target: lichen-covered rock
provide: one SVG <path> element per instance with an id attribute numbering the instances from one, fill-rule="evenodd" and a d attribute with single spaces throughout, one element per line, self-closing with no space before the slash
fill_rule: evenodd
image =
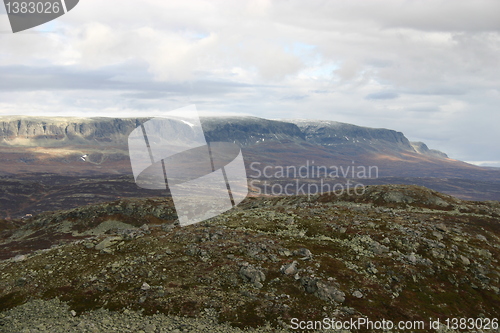
<path id="1" fill-rule="evenodd" d="M 294 262 L 281 266 L 280 271 L 282 274 L 287 275 L 295 275 L 298 271 L 297 265 L 298 265 L 297 261 L 292 261 Z"/>
<path id="2" fill-rule="evenodd" d="M 345 293 L 341 291 L 335 287 L 315 278 L 307 277 L 302 277 L 300 281 L 306 292 L 315 295 L 319 298 L 326 301 L 333 302 L 341 303 L 345 301 Z"/>
<path id="3" fill-rule="evenodd" d="M 241 267 L 239 271 L 239 275 L 242 277 L 245 282 L 247 282 L 251 283 L 254 287 L 258 288 L 262 288 L 263 286 L 262 282 L 264 282 L 266 277 L 264 273 L 260 270 L 257 268 L 250 265 L 246 266 L 246 265 Z"/>

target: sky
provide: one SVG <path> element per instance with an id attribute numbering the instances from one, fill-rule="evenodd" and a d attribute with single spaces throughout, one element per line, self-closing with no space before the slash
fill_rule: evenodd
<path id="1" fill-rule="evenodd" d="M 0 115 L 75 116 L 98 116 L 121 117 L 154 116 L 194 103 L 201 113 L 249 115 L 271 119 L 297 118 L 339 121 L 364 126 L 393 129 L 404 133 L 410 141 L 424 141 L 429 147 L 446 152 L 450 157 L 482 165 L 500 166 L 500 0 L 374 0 L 370 1 L 300 0 L 205 1 L 199 0 L 172 1 L 168 0 L 81 0 L 74 9 L 53 21 L 29 30 L 13 34 L 4 7 L 0 5 Z"/>

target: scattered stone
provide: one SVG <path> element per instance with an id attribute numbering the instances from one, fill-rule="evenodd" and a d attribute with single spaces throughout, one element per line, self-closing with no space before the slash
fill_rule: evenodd
<path id="1" fill-rule="evenodd" d="M 20 277 L 22 278 L 17 279 L 15 283 L 16 286 L 22 287 L 26 285 L 27 283 L 27 279 L 24 277 Z"/>
<path id="2" fill-rule="evenodd" d="M 436 229 L 440 231 L 445 233 L 449 231 L 449 230 L 445 224 L 444 223 L 440 223 L 436 225 Z"/>
<path id="3" fill-rule="evenodd" d="M 312 255 L 311 251 L 305 248 L 301 248 L 293 252 L 293 254 L 302 258 L 299 259 L 304 260 L 308 260 L 312 259 Z"/>
<path id="4" fill-rule="evenodd" d="M 374 254 L 379 255 L 383 254 L 384 253 L 389 252 L 389 248 L 387 246 L 383 245 L 378 242 L 373 240 L 370 245 L 370 249 Z"/>
<path id="5" fill-rule="evenodd" d="M 459 257 L 461 260 L 462 264 L 467 266 L 470 265 L 470 260 L 466 257 L 462 255 L 459 256 Z"/>
<path id="6" fill-rule="evenodd" d="M 175 225 L 173 224 L 169 224 L 165 223 L 161 225 L 162 230 L 168 233 L 168 232 L 172 231 L 175 227 Z"/>
<path id="7" fill-rule="evenodd" d="M 417 258 L 415 254 L 413 253 L 411 253 L 411 254 L 407 256 L 407 260 L 412 264 L 414 264 L 412 265 L 416 264 L 417 260 Z"/>
<path id="8" fill-rule="evenodd" d="M 120 236 L 111 236 L 113 237 L 108 237 L 106 238 L 96 245 L 95 244 L 95 249 L 98 250 L 102 250 L 111 246 L 123 240 L 124 239 Z"/>
<path id="9" fill-rule="evenodd" d="M 487 241 L 487 238 L 484 236 L 480 234 L 479 234 L 475 237 L 478 239 L 483 241 Z"/>
<path id="10" fill-rule="evenodd" d="M 349 315 L 353 315 L 356 314 L 356 310 L 354 308 L 350 307 L 342 307 L 340 310 L 345 313 Z"/>
<path id="11" fill-rule="evenodd" d="M 441 240 L 445 237 L 442 234 L 442 233 L 435 231 L 434 232 L 433 230 L 432 235 L 439 240 Z"/>
<path id="12" fill-rule="evenodd" d="M 146 282 L 144 282 L 141 287 L 141 290 L 147 290 L 151 289 L 151 286 Z"/>
<path id="13" fill-rule="evenodd" d="M 486 249 L 479 249 L 477 248 L 475 249 L 476 251 L 481 257 L 490 258 L 492 257 L 492 255 L 490 251 Z"/>
<path id="14" fill-rule="evenodd" d="M 333 301 L 339 303 L 341 303 L 345 301 L 345 295 L 344 293 L 333 286 L 327 285 L 326 283 L 318 281 L 317 284 L 317 296 L 321 299 L 328 301 Z"/>
<path id="15" fill-rule="evenodd" d="M 286 249 L 280 249 L 279 252 L 280 255 L 288 257 L 292 256 L 292 252 L 290 250 Z"/>
<path id="16" fill-rule="evenodd" d="M 18 262 L 25 261 L 27 257 L 24 255 L 17 255 L 13 258 L 12 259 L 13 262 Z"/>
<path id="17" fill-rule="evenodd" d="M 246 282 L 252 283 L 256 288 L 261 288 L 264 286 L 261 282 L 265 281 L 265 274 L 260 270 L 252 266 L 248 265 L 246 266 L 242 266 L 240 269 L 239 274 L 245 281 Z"/>
<path id="18" fill-rule="evenodd" d="M 281 266 L 280 271 L 282 274 L 287 275 L 294 275 L 298 272 L 297 265 L 297 261 L 292 261 L 294 262 Z"/>
<path id="19" fill-rule="evenodd" d="M 358 290 L 357 290 L 353 292 L 352 295 L 357 298 L 362 298 L 365 296 Z"/>
<path id="20" fill-rule="evenodd" d="M 374 275 L 378 273 L 378 271 L 374 264 L 370 262 L 367 266 L 367 272 Z"/>
<path id="21" fill-rule="evenodd" d="M 305 277 L 300 279 L 302 285 L 307 293 L 314 294 L 319 298 L 323 300 L 331 302 L 342 303 L 345 299 L 345 294 L 339 290 L 335 287 L 324 282 L 316 279 L 316 278 Z"/>
<path id="22" fill-rule="evenodd" d="M 94 248 L 95 246 L 95 244 L 91 242 L 85 242 L 84 241 L 83 246 L 89 249 Z"/>
<path id="23" fill-rule="evenodd" d="M 147 324 L 144 329 L 144 332 L 147 333 L 152 333 L 156 332 L 157 327 L 155 326 L 157 325 L 151 324 Z"/>

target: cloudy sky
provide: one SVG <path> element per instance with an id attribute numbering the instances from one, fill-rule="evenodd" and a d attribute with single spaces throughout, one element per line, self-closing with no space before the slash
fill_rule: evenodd
<path id="1" fill-rule="evenodd" d="M 457 159 L 500 167 L 500 0 L 409 0 L 351 1 L 255 0 L 251 1 L 81 0 L 78 6 L 67 14 L 51 22 L 28 31 L 12 34 L 4 6 L 0 6 L 0 115 L 118 116 L 150 116 L 194 103 L 201 112 L 243 114 L 274 119 L 297 118 L 334 120 L 365 126 L 390 128 L 401 131 L 412 141 L 423 141 Z"/>

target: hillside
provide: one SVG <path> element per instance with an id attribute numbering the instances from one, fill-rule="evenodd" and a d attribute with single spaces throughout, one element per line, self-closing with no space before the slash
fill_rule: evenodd
<path id="1" fill-rule="evenodd" d="M 261 327 L 267 322 L 276 327 L 289 328 L 291 318 L 318 320 L 326 317 L 346 320 L 366 316 L 372 320 L 427 320 L 431 318 L 495 318 L 500 311 L 500 204 L 496 202 L 468 202 L 418 186 L 386 185 L 368 187 L 364 196 L 338 196 L 325 194 L 310 197 L 247 198 L 240 206 L 206 222 L 181 228 L 177 226 L 175 212 L 169 198 L 129 199 L 43 214 L 24 220 L 1 223 L 0 302 L 0 325 L 4 332 L 17 332 L 41 318 L 30 315 L 30 322 L 14 322 L 15 314 L 25 308 L 8 309 L 39 299 L 48 300 L 56 297 L 68 305 L 60 310 L 65 323 L 91 329 L 91 325 L 101 332 L 131 331 L 124 326 L 131 313 L 178 315 L 199 318 L 210 312 L 212 320 L 240 327 Z M 116 311 L 112 324 L 94 320 L 100 308 Z M 170 328 L 196 331 L 195 326 L 176 324 Z M 145 330 L 146 322 L 158 323 L 160 316 L 133 326 Z M 45 332 L 56 332 L 54 324 L 44 322 Z M 164 332 L 159 326 L 150 332 Z"/>

